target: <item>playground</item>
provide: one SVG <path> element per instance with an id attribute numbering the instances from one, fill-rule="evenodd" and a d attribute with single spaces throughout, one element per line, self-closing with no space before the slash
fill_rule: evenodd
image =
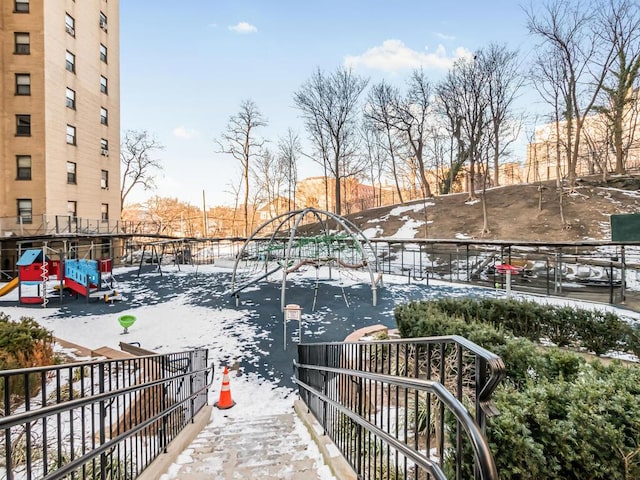
<path id="1" fill-rule="evenodd" d="M 94 260 L 90 259 L 52 259 L 49 254 L 59 255 L 56 251 L 44 247 L 39 249 L 27 249 L 21 255 L 16 265 L 18 269 L 18 275 L 0 289 L 0 298 L 17 289 L 18 293 L 18 300 L 20 304 L 38 304 L 46 306 L 52 298 L 64 299 L 65 293 L 76 297 L 81 296 L 85 298 L 87 302 L 91 299 L 100 299 L 106 301 L 119 299 L 119 295 L 114 286 L 114 282 L 111 259 Z"/>
<path id="2" fill-rule="evenodd" d="M 219 365 L 227 365 L 239 375 L 270 382 L 274 386 L 291 388 L 292 362 L 300 336 L 304 342 L 341 341 L 355 330 L 375 324 L 396 328 L 392 310 L 397 304 L 417 299 L 437 298 L 444 296 L 503 296 L 503 291 L 478 287 L 458 286 L 435 281 L 407 282 L 407 278 L 389 275 L 378 286 L 378 305 L 373 307 L 368 275 L 358 271 L 343 271 L 322 267 L 319 273 L 312 265 L 288 275 L 287 302 L 299 305 L 302 310 L 301 321 L 287 321 L 286 338 L 284 331 L 284 315 L 280 308 L 281 276 L 266 277 L 243 291 L 239 298 L 230 296 L 233 268 L 221 266 L 165 266 L 161 275 L 156 265 L 146 265 L 141 273 L 137 266 L 115 268 L 113 272 L 123 299 L 117 302 L 96 301 L 87 303 L 83 296 L 48 302 L 48 306 L 20 304 L 17 289 L 0 298 L 0 310 L 16 319 L 25 316 L 33 317 L 60 338 L 93 349 L 106 345 L 116 348 L 120 342 L 137 342 L 145 349 L 166 353 L 201 347 L 209 349 L 210 357 Z M 132 315 L 137 319 L 125 332 L 118 319 L 125 315 Z"/>
<path id="3" fill-rule="evenodd" d="M 467 254 L 465 262 L 449 257 L 447 282 L 437 279 L 438 267 L 434 263 L 435 256 L 421 245 L 394 243 L 373 245 L 361 231 L 350 222 L 331 213 L 308 208 L 284 214 L 268 221 L 243 242 L 218 242 L 213 260 L 207 263 L 193 262 L 203 256 L 183 241 L 162 241 L 145 245 L 132 266 L 114 268 L 110 258 L 94 259 L 109 250 L 90 242 L 83 254 L 69 249 L 54 251 L 47 247 L 23 249 L 17 259 L 17 277 L 0 287 L 0 310 L 14 318 L 32 316 L 57 337 L 95 350 L 105 345 L 116 349 L 120 342 L 135 343 L 142 348 L 160 353 L 166 353 L 195 348 L 207 348 L 219 365 L 229 365 L 239 374 L 254 375 L 275 385 L 291 387 L 292 363 L 297 342 L 319 342 L 342 341 L 354 331 L 377 323 L 395 329 L 394 307 L 412 300 L 461 296 L 481 297 L 522 296 L 549 303 L 572 304 L 573 300 L 508 290 L 509 283 L 494 281 L 489 287 L 451 281 L 465 274 L 470 278 L 474 261 L 486 267 L 493 257 Z M 501 279 L 523 275 L 523 268 L 501 263 L 496 265 L 496 273 Z M 636 320 L 636 313 L 583 299 L 579 301 L 581 307 L 614 310 Z M 321 227 L 312 233 L 302 231 L 305 215 Z M 147 250 L 156 261 L 145 262 Z M 164 262 L 166 253 L 172 254 L 173 262 Z"/>

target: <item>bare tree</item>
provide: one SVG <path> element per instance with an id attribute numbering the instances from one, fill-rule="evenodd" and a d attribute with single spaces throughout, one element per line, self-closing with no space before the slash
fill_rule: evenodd
<path id="1" fill-rule="evenodd" d="M 469 162 L 468 187 L 469 200 L 476 200 L 476 162 L 481 161 L 483 137 L 487 135 L 489 101 L 487 93 L 488 77 L 485 69 L 477 54 L 472 58 L 461 58 L 456 61 L 445 78 L 438 87 L 438 94 L 441 104 L 445 106 L 443 110 L 449 116 L 449 125 L 455 125 L 456 134 L 459 138 L 460 152 Z"/>
<path id="2" fill-rule="evenodd" d="M 628 155 L 629 149 L 634 142 L 636 127 L 638 121 L 637 96 L 637 90 L 640 66 L 640 10 L 638 4 L 629 0 L 608 0 L 603 2 L 598 10 L 598 17 L 596 30 L 598 37 L 603 44 L 612 46 L 614 55 L 612 68 L 609 69 L 603 85 L 604 97 L 604 104 L 596 110 L 605 116 L 610 126 L 612 147 L 615 155 L 615 173 L 622 174 L 626 172 L 626 162 Z"/>
<path id="3" fill-rule="evenodd" d="M 608 156 L 611 134 L 609 130 L 611 126 L 608 119 L 605 115 L 596 115 L 589 118 L 583 128 L 583 138 L 588 149 L 587 158 L 587 165 L 589 174 L 595 174 L 597 169 L 602 175 L 602 180 L 606 182 L 608 178 L 608 174 L 611 169 L 608 163 Z"/>
<path id="4" fill-rule="evenodd" d="M 287 179 L 291 166 L 285 157 L 278 155 L 274 155 L 270 150 L 265 148 L 262 155 L 255 158 L 253 170 L 253 176 L 256 187 L 256 200 L 265 202 L 270 216 L 276 216 L 281 213 L 280 204 L 281 206 L 280 197 L 287 184 Z"/>
<path id="5" fill-rule="evenodd" d="M 160 160 L 154 157 L 157 152 L 164 149 L 164 146 L 145 130 L 126 130 L 121 146 L 122 180 L 120 194 L 122 207 L 127 197 L 134 187 L 141 186 L 145 190 L 151 190 L 155 188 L 155 180 L 157 172 L 163 169 Z"/>
<path id="6" fill-rule="evenodd" d="M 613 59 L 613 45 L 605 45 L 599 40 L 594 23 L 593 3 L 588 4 L 575 0 L 568 0 L 563 2 L 545 3 L 541 8 L 538 4 L 527 11 L 529 32 L 539 38 L 544 44 L 549 46 L 554 58 L 558 61 L 562 74 L 556 78 L 563 96 L 565 128 L 565 140 L 567 147 L 567 171 L 569 188 L 573 189 L 575 185 L 576 171 L 580 150 L 581 133 L 586 116 L 591 112 L 602 88 L 604 79 Z"/>
<path id="7" fill-rule="evenodd" d="M 374 203 L 371 205 L 376 207 L 382 205 L 382 178 L 384 177 L 386 168 L 389 161 L 388 150 L 384 147 L 383 132 L 374 128 L 370 123 L 366 123 L 362 130 L 363 141 L 365 149 L 366 160 L 368 167 L 369 180 L 374 188 Z M 376 187 L 378 192 L 376 194 Z"/>
<path id="8" fill-rule="evenodd" d="M 325 74 L 319 68 L 294 95 L 294 103 L 301 112 L 308 132 L 317 149 L 322 152 L 323 163 L 333 176 L 335 187 L 335 213 L 340 215 L 342 199 L 341 192 L 341 180 L 357 173 L 358 168 L 363 166 L 355 163 L 354 155 L 357 149 L 358 101 L 369 80 L 356 75 L 349 69 L 341 67 L 331 74 Z"/>
<path id="9" fill-rule="evenodd" d="M 405 135 L 405 142 L 409 145 L 418 167 L 418 171 L 423 195 L 425 198 L 433 196 L 429 183 L 427 179 L 424 155 L 425 143 L 427 139 L 429 117 L 431 113 L 432 87 L 423 70 L 421 69 L 413 71 L 408 83 L 408 90 L 403 102 L 398 105 L 398 116 L 396 124 L 396 128 Z"/>
<path id="10" fill-rule="evenodd" d="M 544 140 L 547 146 L 547 153 L 545 157 L 548 162 L 550 157 L 548 149 L 549 143 L 553 140 L 555 154 L 556 186 L 559 193 L 559 209 L 561 227 L 566 228 L 566 221 L 564 215 L 564 194 L 562 182 L 563 175 L 562 171 L 562 153 L 566 148 L 566 144 L 562 140 L 560 125 L 560 119 L 565 108 L 567 96 L 565 88 L 565 84 L 562 80 L 564 73 L 561 61 L 556 58 L 560 52 L 554 48 L 548 47 L 539 52 L 530 72 L 532 83 L 542 98 L 553 107 L 552 117 L 553 121 L 553 133 L 547 129 L 542 140 L 537 137 L 536 141 Z M 539 205 L 540 204 L 542 194 L 540 189 Z M 570 158 L 568 152 L 566 157 Z"/>
<path id="11" fill-rule="evenodd" d="M 478 59 L 487 71 L 488 87 L 489 114 L 492 131 L 491 153 L 493 157 L 493 165 L 494 185 L 499 185 L 499 166 L 500 158 L 505 154 L 507 149 L 517 138 L 521 124 L 520 120 L 515 114 L 513 107 L 515 101 L 524 81 L 524 76 L 519 73 L 518 55 L 516 51 L 508 50 L 505 45 L 492 44 L 486 49 L 481 49 L 478 53 Z"/>
<path id="12" fill-rule="evenodd" d="M 369 97 L 369 108 L 364 112 L 371 121 L 380 128 L 389 128 L 401 145 L 409 151 L 405 156 L 413 160 L 420 183 L 422 197 L 432 197 L 431 188 L 427 179 L 424 153 L 429 118 L 431 113 L 432 87 L 423 70 L 419 69 L 413 71 L 408 81 L 406 94 L 402 96 L 394 89 L 388 88 L 384 82 L 374 87 Z"/>
<path id="13" fill-rule="evenodd" d="M 462 137 L 461 125 L 462 121 L 461 105 L 457 100 L 457 96 L 453 82 L 441 82 L 436 86 L 435 109 L 439 114 L 442 120 L 440 123 L 449 136 L 450 140 L 449 157 L 449 165 L 447 174 L 440 183 L 439 190 L 441 194 L 447 194 L 453 192 L 453 186 L 468 156 L 468 152 Z"/>
<path id="14" fill-rule="evenodd" d="M 551 139 L 554 139 L 556 160 L 555 164 L 556 176 L 556 184 L 557 188 L 562 188 L 562 165 L 560 121 L 565 105 L 566 94 L 564 92 L 564 85 L 562 81 L 563 72 L 560 60 L 556 58 L 558 51 L 554 49 L 547 48 L 539 52 L 532 66 L 530 73 L 532 83 L 544 101 L 551 105 L 553 109 L 552 113 L 552 117 L 554 128 L 554 135 L 547 131 L 545 139 L 536 138 L 537 141 L 543 140 L 548 144 Z"/>
<path id="15" fill-rule="evenodd" d="M 242 177 L 244 197 L 244 235 L 249 235 L 249 206 L 250 184 L 250 167 L 253 158 L 261 153 L 265 140 L 256 136 L 255 129 L 268 124 L 256 105 L 252 100 L 245 100 L 241 103 L 240 110 L 237 114 L 230 117 L 226 130 L 217 142 L 220 148 L 220 153 L 230 154 L 239 161 L 242 169 Z"/>
<path id="16" fill-rule="evenodd" d="M 432 159 L 433 166 L 435 170 L 435 177 L 437 184 L 439 193 L 442 193 L 442 186 L 446 183 L 449 176 L 449 163 L 452 158 L 454 137 L 447 130 L 442 123 L 442 117 L 435 117 L 436 122 L 429 126 L 428 131 L 426 136 L 427 140 L 425 147 L 426 155 Z"/>
<path id="17" fill-rule="evenodd" d="M 367 103 L 364 113 L 367 122 L 375 131 L 380 132 L 381 146 L 387 150 L 390 160 L 391 172 L 399 199 L 399 203 L 404 203 L 401 189 L 399 179 L 397 151 L 399 147 L 398 142 L 395 137 L 392 121 L 392 113 L 393 105 L 399 102 L 398 98 L 399 94 L 397 89 L 389 85 L 384 80 L 378 84 L 373 86 L 369 92 Z"/>
<path id="18" fill-rule="evenodd" d="M 289 128 L 286 135 L 278 140 L 278 156 L 281 162 L 286 165 L 285 172 L 285 178 L 287 185 L 288 211 L 296 210 L 296 193 L 298 177 L 297 164 L 301 150 L 301 146 L 298 134 Z"/>

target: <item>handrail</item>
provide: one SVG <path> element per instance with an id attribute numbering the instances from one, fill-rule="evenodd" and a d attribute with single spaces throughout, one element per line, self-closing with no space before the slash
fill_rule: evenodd
<path id="1" fill-rule="evenodd" d="M 465 338 L 458 335 L 444 335 L 446 336 L 420 337 L 408 339 L 398 339 L 376 340 L 375 344 L 415 344 L 419 343 L 432 344 L 440 344 L 444 342 L 457 344 L 474 353 L 485 362 L 487 367 L 490 371 L 490 375 L 486 382 L 477 395 L 479 402 L 484 406 L 489 402 L 495 390 L 505 376 L 505 366 L 501 357 Z M 319 346 L 334 346 L 350 344 L 362 344 L 358 342 L 320 342 L 312 344 Z M 493 410 L 487 406 L 489 411 Z"/>
<path id="2" fill-rule="evenodd" d="M 35 410 L 31 410 L 7 416 L 0 417 L 0 430 L 4 430 L 13 427 L 22 423 L 37 421 L 49 416 L 55 415 L 78 408 L 84 407 L 103 400 L 107 400 L 116 397 L 149 389 L 151 387 L 162 385 L 173 380 L 181 380 L 186 375 L 182 374 L 178 374 L 120 389 L 111 390 L 107 392 L 95 394 L 89 397 L 82 397 L 48 406 Z M 207 374 L 213 368 L 211 367 L 190 372 L 190 376 L 192 376 L 203 373 Z M 206 387 L 191 393 L 190 398 L 197 396 L 206 390 Z"/>
<path id="3" fill-rule="evenodd" d="M 487 416 L 497 414 L 490 399 L 504 374 L 504 363 L 500 357 L 459 335 L 437 337 L 359 342 L 330 342 L 298 345 L 298 360 L 294 362 L 294 381 L 298 386 L 301 398 L 360 477 L 375 476 L 381 470 L 402 477 L 427 474 L 428 478 L 445 479 L 445 468 L 455 470 L 455 478 L 474 478 L 478 480 L 494 480 L 498 478 L 495 463 L 484 433 Z"/>
<path id="4" fill-rule="evenodd" d="M 94 361 L 52 366 L 0 371 L 0 457 L 7 480 L 24 477 L 52 480 L 71 476 L 81 478 L 135 478 L 158 456 L 166 450 L 168 444 L 195 416 L 207 402 L 207 393 L 213 381 L 213 365 L 208 364 L 208 351 L 203 348 L 184 352 L 148 355 L 123 359 Z"/>
<path id="5" fill-rule="evenodd" d="M 485 385 L 478 394 L 478 400 L 482 402 L 488 402 L 497 387 L 504 377 L 505 373 L 505 366 L 501 357 L 465 338 L 458 335 L 445 335 L 447 336 L 421 337 L 406 339 L 380 340 L 375 343 L 384 344 L 403 344 L 426 343 L 436 344 L 444 342 L 451 342 L 459 345 L 474 353 L 484 360 L 490 371 L 490 376 Z"/>
<path id="6" fill-rule="evenodd" d="M 463 405 L 439 382 L 358 371 L 357 370 L 328 367 L 322 367 L 306 364 L 298 364 L 294 359 L 294 368 L 304 368 L 317 371 L 333 372 L 373 381 L 390 384 L 402 388 L 412 388 L 433 393 L 449 408 L 468 434 L 471 441 L 482 479 L 487 480 L 497 480 L 498 478 L 496 466 L 489 448 L 488 443 L 477 424 Z M 300 381 L 296 377 L 295 383 L 312 392 L 320 398 L 336 407 L 346 415 L 365 428 L 373 431 L 407 456 L 425 468 L 429 469 L 431 474 L 435 475 L 440 479 L 446 480 L 444 474 L 438 465 L 419 453 L 414 451 L 365 420 L 310 386 Z"/>

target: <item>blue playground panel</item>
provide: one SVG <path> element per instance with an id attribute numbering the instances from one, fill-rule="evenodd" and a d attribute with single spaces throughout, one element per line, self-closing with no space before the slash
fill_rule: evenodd
<path id="1" fill-rule="evenodd" d="M 18 266 L 28 266 L 32 264 L 37 261 L 41 262 L 42 250 L 40 249 L 31 249 L 25 251 L 20 258 L 16 264 Z"/>
<path id="2" fill-rule="evenodd" d="M 65 260 L 65 277 L 69 278 L 82 285 L 87 285 L 87 279 L 90 284 L 98 285 L 99 281 L 99 275 L 98 262 L 95 260 L 86 260 Z"/>

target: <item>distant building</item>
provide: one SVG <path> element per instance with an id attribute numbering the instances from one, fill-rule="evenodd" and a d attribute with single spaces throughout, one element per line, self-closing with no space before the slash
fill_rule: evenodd
<path id="1" fill-rule="evenodd" d="M 341 209 L 343 214 L 353 213 L 383 205 L 390 204 L 397 202 L 397 196 L 394 188 L 386 185 L 380 188 L 361 183 L 357 178 L 350 178 L 342 180 L 342 202 Z M 296 208 L 311 207 L 335 212 L 335 186 L 333 178 L 317 177 L 311 177 L 298 181 L 296 188 Z"/>
<path id="2" fill-rule="evenodd" d="M 567 121 L 546 123 L 535 130 L 535 140 L 528 145 L 524 182 L 531 182 L 558 179 L 558 173 L 561 178 L 567 177 L 567 146 L 566 137 Z M 615 150 L 613 146 L 611 128 L 605 114 L 598 113 L 586 117 L 582 129 L 576 167 L 576 173 L 577 177 L 615 171 Z M 640 166 L 640 132 L 638 128 L 640 105 L 636 91 L 632 93 L 636 99 L 631 102 L 629 108 L 624 115 L 623 134 L 623 148 L 627 154 L 625 164 L 626 170 L 637 170 Z M 573 127 L 575 133 L 575 123 Z"/>
<path id="3" fill-rule="evenodd" d="M 2 62 L 0 93 L 3 109 L 0 119 L 0 236 L 55 232 L 84 230 L 94 232 L 111 231 L 120 217 L 120 146 L 119 0 L 1 0 L 0 5 L 0 58 Z"/>

